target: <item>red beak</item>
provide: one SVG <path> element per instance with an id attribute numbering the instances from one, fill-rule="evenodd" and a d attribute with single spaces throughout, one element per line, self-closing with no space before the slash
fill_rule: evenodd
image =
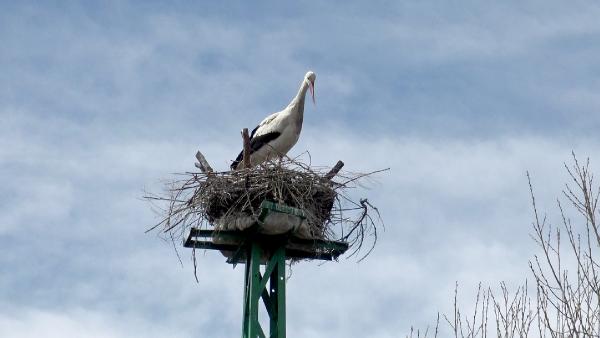
<path id="1" fill-rule="evenodd" d="M 312 97 L 313 103 L 314 104 L 316 104 L 315 100 L 314 91 L 314 83 L 311 81 L 309 81 L 309 89 Z"/>

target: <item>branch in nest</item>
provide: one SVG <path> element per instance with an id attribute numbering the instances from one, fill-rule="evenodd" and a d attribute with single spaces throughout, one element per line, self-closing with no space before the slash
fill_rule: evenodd
<path id="1" fill-rule="evenodd" d="M 247 128 L 243 128 L 242 132 L 243 146 L 243 158 L 244 168 L 251 168 L 250 155 L 251 150 L 250 149 L 250 137 L 248 133 L 248 129 Z"/>
<path id="2" fill-rule="evenodd" d="M 209 173 L 213 172 L 213 170 L 204 156 L 199 150 L 196 154 L 196 159 L 199 161 L 194 165 L 198 168 L 204 173 Z"/>
<path id="3" fill-rule="evenodd" d="M 336 164 L 324 177 L 326 180 L 330 180 L 337 175 L 344 165 L 344 161 L 343 163 L 340 159 Z"/>

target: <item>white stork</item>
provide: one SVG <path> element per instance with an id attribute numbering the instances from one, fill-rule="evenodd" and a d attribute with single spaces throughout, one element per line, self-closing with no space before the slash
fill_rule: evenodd
<path id="1" fill-rule="evenodd" d="M 305 97 L 307 89 L 310 89 L 311 94 L 314 104 L 314 83 L 316 76 L 314 72 L 310 71 L 305 75 L 298 92 L 286 108 L 265 118 L 257 127 L 252 130 L 250 137 L 250 162 L 252 167 L 273 158 L 278 157 L 283 157 L 295 144 L 298 140 L 302 128 L 304 109 Z M 232 170 L 238 169 L 243 167 L 242 156 L 243 158 L 243 149 L 231 165 Z"/>

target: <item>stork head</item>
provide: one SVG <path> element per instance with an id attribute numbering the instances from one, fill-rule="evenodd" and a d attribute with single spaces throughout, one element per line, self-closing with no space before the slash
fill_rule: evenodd
<path id="1" fill-rule="evenodd" d="M 310 71 L 308 71 L 305 76 L 305 77 L 304 81 L 307 83 L 312 97 L 313 103 L 315 103 L 314 88 L 314 83 L 316 79 L 316 76 L 314 72 Z"/>

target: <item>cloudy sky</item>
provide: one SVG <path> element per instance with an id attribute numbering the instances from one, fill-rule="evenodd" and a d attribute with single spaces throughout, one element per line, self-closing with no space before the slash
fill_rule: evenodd
<path id="1" fill-rule="evenodd" d="M 304 73 L 310 69 L 316 71 L 316 105 L 306 105 L 304 132 L 291 154 L 310 151 L 314 165 L 331 165 L 341 158 L 352 172 L 391 167 L 357 193 L 379 206 L 386 226 L 375 251 L 365 260 L 341 259 L 339 263 L 294 265 L 288 285 L 288 337 L 399 337 L 413 326 L 424 327 L 435 322 L 437 312 L 450 313 L 455 281 L 461 285 L 461 301 L 467 305 L 479 281 L 494 286 L 502 280 L 515 287 L 528 277 L 527 261 L 537 250 L 529 238 L 531 215 L 525 171 L 530 170 L 542 209 L 555 219 L 554 200 L 566 179 L 562 164 L 574 152 L 599 162 L 600 95 L 600 4 L 590 1 L 553 2 L 549 1 L 486 3 L 475 1 L 330 2 L 326 4 L 307 1 L 254 3 L 117 1 L 101 5 L 71 2 L 61 6 L 3 2 L 0 7 L 0 337 L 234 337 L 241 332 L 243 268 L 232 269 L 217 252 L 207 252 L 199 257 L 199 284 L 194 280 L 188 251 L 182 250 L 182 268 L 171 244 L 143 231 L 158 219 L 141 197 L 145 190 L 160 191 L 162 178 L 193 169 L 194 153 L 200 148 L 216 169 L 225 170 L 240 148 L 239 130 L 284 107 L 295 94 Z"/>

